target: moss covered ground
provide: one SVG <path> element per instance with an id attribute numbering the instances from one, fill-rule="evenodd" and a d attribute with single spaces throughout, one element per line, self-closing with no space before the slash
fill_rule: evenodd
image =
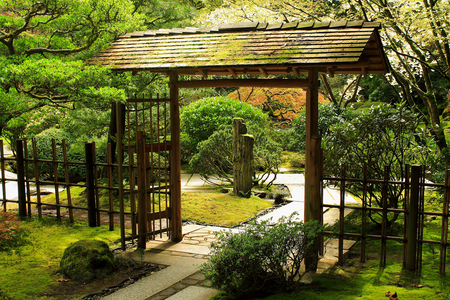
<path id="1" fill-rule="evenodd" d="M 58 281 L 62 276 L 58 271 L 61 258 L 66 247 L 79 240 L 88 239 L 95 239 L 103 241 L 109 244 L 111 248 L 119 248 L 120 230 L 118 225 L 115 231 L 110 231 L 107 225 L 92 228 L 88 227 L 86 219 L 79 219 L 72 225 L 65 219 L 58 221 L 54 218 L 48 217 L 42 219 L 34 218 L 21 220 L 21 226 L 28 234 L 25 245 L 8 251 L 0 251 L 0 299 L 79 299 L 86 295 L 97 292 L 104 288 L 117 284 L 129 275 L 124 271 L 119 271 L 108 278 L 84 285 L 70 282 Z M 232 226 L 240 223 L 255 215 L 258 211 L 271 206 L 270 202 L 256 198 L 246 199 L 219 193 L 183 193 L 183 220 L 226 226 Z M 75 201 L 83 201 L 82 196 L 83 192 L 82 188 L 74 188 Z M 54 196 L 50 195 L 42 201 L 50 203 L 54 200 Z"/>

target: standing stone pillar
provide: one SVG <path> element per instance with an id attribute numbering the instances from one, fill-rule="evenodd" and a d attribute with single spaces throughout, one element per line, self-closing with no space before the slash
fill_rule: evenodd
<path id="1" fill-rule="evenodd" d="M 247 134 L 247 128 L 244 119 L 240 118 L 234 118 L 233 123 L 233 165 L 234 181 L 233 194 L 239 196 L 249 198 L 251 195 L 251 191 L 253 183 L 252 179 L 253 171 L 253 149 L 254 139 L 252 135 Z"/>

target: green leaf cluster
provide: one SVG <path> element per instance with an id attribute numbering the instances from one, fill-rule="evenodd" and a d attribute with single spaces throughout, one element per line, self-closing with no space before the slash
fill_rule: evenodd
<path id="1" fill-rule="evenodd" d="M 296 216 L 294 212 L 290 217 L 284 218 L 273 224 L 271 220 L 261 221 L 254 221 L 247 225 L 240 232 L 223 231 L 218 234 L 218 240 L 211 247 L 211 259 L 200 267 L 202 271 L 215 287 L 226 293 L 229 299 L 246 299 L 250 295 L 262 294 L 266 295 L 271 292 L 280 290 L 287 291 L 295 288 L 303 274 L 300 274 L 300 268 L 306 252 L 312 245 L 315 238 L 324 230 L 315 220 L 305 223 L 295 221 Z"/>

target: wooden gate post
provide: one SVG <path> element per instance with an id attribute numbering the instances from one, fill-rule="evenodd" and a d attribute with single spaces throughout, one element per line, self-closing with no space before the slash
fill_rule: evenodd
<path id="1" fill-rule="evenodd" d="M 175 71 L 170 74 L 170 81 L 169 85 L 170 91 L 170 108 L 171 130 L 171 137 L 172 149 L 170 152 L 170 180 L 172 187 L 171 191 L 172 217 L 171 223 L 172 231 L 171 237 L 172 241 L 177 242 L 181 241 L 183 238 L 182 229 L 181 182 L 181 157 L 180 134 L 180 122 L 179 99 L 179 88 L 177 87 L 178 75 Z"/>
<path id="2" fill-rule="evenodd" d="M 94 158 L 93 143 L 85 143 L 85 152 L 86 174 L 86 181 L 88 212 L 88 223 L 90 227 L 97 227 L 96 212 L 95 192 L 94 177 Z"/>
<path id="3" fill-rule="evenodd" d="M 419 198 L 420 188 L 419 184 L 421 173 L 421 166 L 417 165 L 413 165 L 411 168 L 411 179 L 410 200 L 408 206 L 407 224 L 406 235 L 406 269 L 411 270 L 416 270 L 417 263 L 416 259 L 417 245 L 417 239 L 418 227 L 417 227 L 419 203 Z"/>
<path id="4" fill-rule="evenodd" d="M 233 191 L 234 195 L 241 196 L 249 198 L 251 195 L 251 191 L 253 183 L 252 179 L 253 171 L 253 149 L 254 139 L 252 135 L 247 134 L 247 128 L 244 119 L 240 118 L 234 118 L 233 123 L 233 173 L 234 181 Z"/>
<path id="5" fill-rule="evenodd" d="M 147 227 L 147 214 L 148 210 L 147 203 L 147 172 L 145 145 L 145 136 L 143 131 L 137 131 L 137 143 L 136 147 L 137 157 L 137 174 L 138 182 L 137 181 L 138 188 L 138 248 L 142 249 L 146 249 L 147 235 L 148 232 Z"/>
<path id="6" fill-rule="evenodd" d="M 320 139 L 318 129 L 318 92 L 319 84 L 317 67 L 308 71 L 308 86 L 306 96 L 306 137 L 305 158 L 306 162 L 305 167 L 305 198 L 304 221 L 316 220 L 320 222 L 323 213 L 322 209 L 320 187 Z M 318 237 L 309 253 L 305 256 L 305 265 L 307 270 L 312 271 L 316 271 L 318 262 L 318 257 L 320 245 L 320 241 Z"/>
<path id="7" fill-rule="evenodd" d="M 26 203 L 25 184 L 25 170 L 24 159 L 23 144 L 23 140 L 16 140 L 16 146 L 17 166 L 18 200 L 19 217 L 26 217 L 27 215 Z M 3 192 L 6 193 L 6 191 Z"/>

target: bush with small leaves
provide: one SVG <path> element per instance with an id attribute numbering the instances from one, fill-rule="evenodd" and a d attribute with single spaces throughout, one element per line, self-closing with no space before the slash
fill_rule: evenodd
<path id="1" fill-rule="evenodd" d="M 312 221 L 305 223 L 295 221 L 296 215 L 294 212 L 290 217 L 281 219 L 275 225 L 271 220 L 250 222 L 242 231 L 235 233 L 228 231 L 223 231 L 218 234 L 218 241 L 211 245 L 211 257 L 209 261 L 201 266 L 201 270 L 211 282 L 213 287 L 220 289 L 233 299 L 240 299 L 261 293 L 265 294 L 279 290 L 288 291 L 294 289 L 301 278 L 300 267 L 306 252 L 312 245 L 315 238 L 323 231 L 323 227 L 316 221 Z"/>

